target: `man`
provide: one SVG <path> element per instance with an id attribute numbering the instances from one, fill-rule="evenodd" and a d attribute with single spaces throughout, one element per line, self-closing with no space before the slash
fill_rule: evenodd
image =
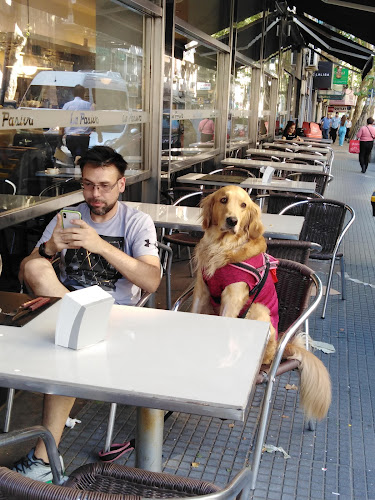
<path id="1" fill-rule="evenodd" d="M 125 175 L 126 161 L 111 148 L 103 146 L 94 146 L 78 161 L 82 171 L 82 185 L 85 202 L 73 209 L 81 213 L 82 219 L 73 221 L 75 227 L 63 229 L 61 214 L 57 215 L 48 225 L 32 253 L 21 263 L 20 278 L 35 295 L 63 296 L 70 291 L 92 285 L 99 285 L 113 295 L 117 304 L 135 304 L 140 296 L 140 288 L 152 293 L 158 288 L 160 281 L 160 266 L 156 244 L 156 231 L 152 220 L 149 216 L 129 207 L 124 203 L 118 201 L 119 194 L 125 191 Z M 75 398 L 53 395 L 44 395 L 43 425 L 51 431 L 58 446 L 67 419 Z M 33 479 L 49 482 L 52 478 L 51 469 L 48 463 L 48 457 L 43 443 L 40 439 L 35 448 L 25 457 L 15 464 L 14 469 Z M 61 257 L 60 279 L 58 279 L 51 262 L 59 252 Z"/>
<path id="2" fill-rule="evenodd" d="M 82 156 L 87 150 L 89 146 L 91 128 L 82 126 L 80 127 L 69 127 L 60 129 L 60 135 L 63 136 L 66 134 L 65 138 L 67 147 L 70 151 L 74 162 L 77 156 Z M 90 102 L 84 100 L 85 88 L 79 84 L 74 87 L 73 92 L 74 99 L 64 104 L 62 109 L 74 111 L 81 110 L 92 110 L 93 108 Z"/>
<path id="3" fill-rule="evenodd" d="M 335 116 L 332 120 L 330 134 L 333 144 L 335 143 L 337 136 L 338 129 L 340 124 L 340 119 L 339 114 L 340 113 L 336 112 Z"/>
<path id="4" fill-rule="evenodd" d="M 324 139 L 329 139 L 328 134 L 332 123 L 331 116 L 329 113 L 328 115 L 322 118 L 321 122 L 322 134 Z"/>
<path id="5" fill-rule="evenodd" d="M 348 142 L 349 140 L 349 136 L 352 125 L 352 122 L 349 116 L 350 115 L 347 115 L 346 128 L 346 135 L 345 137 Z"/>

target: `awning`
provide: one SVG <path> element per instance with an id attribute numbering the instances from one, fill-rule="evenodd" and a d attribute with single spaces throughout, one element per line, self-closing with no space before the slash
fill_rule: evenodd
<path id="1" fill-rule="evenodd" d="M 290 7 L 295 6 L 299 14 L 306 13 L 332 26 L 334 26 L 367 42 L 375 45 L 375 0 L 287 0 Z M 356 6 L 358 8 L 349 8 L 348 5 Z"/>
<path id="2" fill-rule="evenodd" d="M 259 19 L 239 30 L 237 37 L 237 51 L 254 60 L 260 60 L 263 45 L 263 58 L 266 59 L 280 49 L 306 47 L 312 45 L 339 59 L 344 61 L 361 71 L 364 76 L 372 67 L 373 55 L 372 51 L 340 34 L 337 29 L 331 29 L 318 22 L 310 19 L 302 13 L 295 14 L 295 9 L 291 10 L 296 0 L 274 1 L 267 4 L 271 9 L 265 19 Z M 336 7 L 336 24 L 330 23 L 337 28 L 343 29 L 342 22 L 341 7 Z M 302 0 L 301 4 L 306 5 L 306 12 L 311 3 L 314 7 L 318 3 L 326 5 L 323 1 L 333 1 L 338 2 L 342 0 L 317 0 L 306 2 Z M 369 14 L 362 11 L 356 11 L 354 19 L 360 23 L 363 15 Z M 262 40 L 262 27 L 265 27 L 265 36 Z M 321 10 L 325 12 L 325 7 L 321 5 Z M 298 7 L 297 12 L 302 11 Z M 242 15 L 246 12 L 242 9 Z M 358 17 L 357 12 L 361 12 Z M 322 15 L 318 18 L 322 20 Z"/>
<path id="3" fill-rule="evenodd" d="M 359 44 L 320 24 L 307 18 L 306 16 L 294 16 L 293 21 L 299 28 L 300 32 L 306 43 L 306 45 L 311 44 L 359 69 L 366 74 L 372 66 L 373 52 Z"/>

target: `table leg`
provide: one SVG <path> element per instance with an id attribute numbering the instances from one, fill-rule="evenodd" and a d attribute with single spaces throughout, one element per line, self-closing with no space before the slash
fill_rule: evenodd
<path id="1" fill-rule="evenodd" d="M 139 468 L 155 472 L 161 472 L 162 462 L 162 448 L 163 440 L 164 418 L 164 411 L 160 410 L 145 408 L 137 408 L 137 426 L 136 449 L 136 467 Z"/>

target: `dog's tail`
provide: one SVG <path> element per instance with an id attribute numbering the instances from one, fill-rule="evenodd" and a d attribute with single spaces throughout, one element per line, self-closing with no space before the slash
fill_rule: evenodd
<path id="1" fill-rule="evenodd" d="M 329 374 L 324 364 L 311 352 L 307 351 L 305 347 L 302 338 L 297 336 L 292 342 L 288 343 L 285 349 L 283 357 L 290 359 L 296 359 L 300 361 L 300 366 L 299 368 L 301 377 L 300 388 L 300 403 L 305 413 L 307 419 L 314 418 L 320 420 L 326 417 L 329 408 L 331 403 L 331 383 Z"/>

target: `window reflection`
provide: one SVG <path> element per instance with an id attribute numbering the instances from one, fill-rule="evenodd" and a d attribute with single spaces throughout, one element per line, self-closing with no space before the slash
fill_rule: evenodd
<path id="1" fill-rule="evenodd" d="M 148 121 L 148 116 L 144 109 L 143 74 L 143 16 L 111 0 L 70 0 L 59 2 L 45 0 L 24 2 L 15 0 L 3 5 L 0 25 L 0 104 L 3 108 L 0 135 L 0 176 L 11 180 L 17 185 L 17 193 L 38 195 L 50 184 L 56 180 L 44 175 L 45 169 L 56 166 L 60 169 L 59 174 L 72 174 L 74 169 L 74 154 L 66 139 L 69 134 L 87 134 L 89 147 L 99 144 L 110 145 L 126 157 L 132 169 L 142 169 L 142 139 L 144 123 Z M 78 97 L 75 93 L 80 85 L 84 92 Z M 66 106 L 79 98 L 81 104 Z M 62 129 L 66 136 L 61 140 Z"/>

